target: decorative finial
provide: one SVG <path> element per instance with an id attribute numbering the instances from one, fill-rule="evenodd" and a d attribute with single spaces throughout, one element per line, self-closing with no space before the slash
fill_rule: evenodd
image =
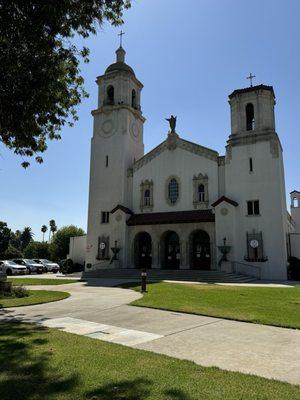
<path id="1" fill-rule="evenodd" d="M 122 36 L 126 33 L 121 30 L 119 34 L 117 35 L 120 36 L 120 47 L 122 47 Z"/>
<path id="2" fill-rule="evenodd" d="M 250 80 L 250 87 L 254 87 L 253 86 L 252 82 L 253 78 L 257 77 L 254 75 L 253 76 L 251 72 L 250 75 L 246 78 Z"/>
<path id="3" fill-rule="evenodd" d="M 169 123 L 170 127 L 170 133 L 176 133 L 175 131 L 176 127 L 176 123 L 177 117 L 172 115 L 171 116 L 170 118 L 166 118 L 166 119 Z"/>

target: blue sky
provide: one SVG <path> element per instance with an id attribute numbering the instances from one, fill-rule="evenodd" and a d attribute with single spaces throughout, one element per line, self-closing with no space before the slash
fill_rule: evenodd
<path id="1" fill-rule="evenodd" d="M 247 77 L 250 71 L 256 75 L 255 84 L 273 85 L 277 99 L 276 112 L 276 125 L 284 150 L 287 195 L 293 189 L 300 189 L 299 170 L 299 128 L 298 119 L 300 108 L 299 100 L 300 42 L 300 2 L 296 0 L 253 0 L 249 3 L 245 0 L 134 0 L 131 9 L 125 12 L 123 45 L 127 53 L 126 62 L 134 68 L 137 78 L 143 82 L 142 109 L 147 120 L 144 127 L 145 150 L 148 151 L 165 139 L 168 128 L 164 118 L 172 114 L 177 115 L 177 130 L 181 137 L 217 150 L 222 156 L 230 130 L 228 95 L 235 89 L 248 86 Z M 121 28 L 114 28 L 106 24 L 99 31 L 98 35 L 87 40 L 77 40 L 78 45 L 87 45 L 91 52 L 89 65 L 81 65 L 86 89 L 91 95 L 79 107 L 79 120 L 73 128 L 65 128 L 62 132 L 62 140 L 50 143 L 42 165 L 33 164 L 26 170 L 20 167 L 20 159 L 0 145 L 0 179 L 1 183 L 0 220 L 6 221 L 13 230 L 31 226 L 37 239 L 41 239 L 40 226 L 55 218 L 58 227 L 68 224 L 74 224 L 86 229 L 89 171 L 90 140 L 92 133 L 92 118 L 90 112 L 97 105 L 97 89 L 95 80 L 115 58 L 115 51 L 118 46 L 118 33 Z"/>

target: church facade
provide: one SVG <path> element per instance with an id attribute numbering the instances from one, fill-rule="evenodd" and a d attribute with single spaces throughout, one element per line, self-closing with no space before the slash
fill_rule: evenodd
<path id="1" fill-rule="evenodd" d="M 272 86 L 261 85 L 235 90 L 229 97 L 231 116 L 231 132 L 226 145 L 225 155 L 182 138 L 176 130 L 176 119 L 172 116 L 170 120 L 170 130 L 163 142 L 148 153 L 144 155 L 143 132 L 144 119 L 141 108 L 141 94 L 143 86 L 130 66 L 125 63 L 125 51 L 121 46 L 116 52 L 117 58 L 96 81 L 98 86 L 98 108 L 92 112 L 94 123 L 91 151 L 88 227 L 86 242 L 86 270 L 95 270 L 103 268 L 150 268 L 173 269 L 225 270 L 229 272 L 234 268 L 241 272 L 265 279 L 287 279 L 287 235 L 294 228 L 286 207 L 284 170 L 281 144 L 275 129 L 275 95 Z"/>

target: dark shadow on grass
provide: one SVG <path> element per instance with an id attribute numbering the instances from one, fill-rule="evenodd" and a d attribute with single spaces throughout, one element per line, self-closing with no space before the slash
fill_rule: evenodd
<path id="1" fill-rule="evenodd" d="M 0 384 L 0 396 L 1 400 L 28 400 L 33 398 L 38 399 L 44 399 L 67 392 L 79 383 L 79 377 L 74 374 L 67 377 L 61 376 L 50 364 L 50 360 L 52 356 L 52 351 L 51 347 L 45 348 L 40 352 L 35 352 L 38 346 L 45 346 L 48 342 L 46 335 L 48 329 L 30 324 L 24 324 L 17 322 L 0 322 L 0 371 L 2 378 Z"/>
<path id="2" fill-rule="evenodd" d="M 126 380 L 113 383 L 103 386 L 95 390 L 86 393 L 84 397 L 88 400 L 142 400 L 147 399 L 151 394 L 153 399 L 152 387 L 154 382 L 146 378 L 138 378 L 133 380 Z M 165 398 L 169 400 L 191 400 L 190 396 L 179 389 L 172 388 L 163 391 L 163 393 L 166 397 Z"/>

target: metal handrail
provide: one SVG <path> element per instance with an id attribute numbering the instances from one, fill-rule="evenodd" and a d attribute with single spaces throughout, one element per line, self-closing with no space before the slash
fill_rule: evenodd
<path id="1" fill-rule="evenodd" d="M 241 274 L 241 272 L 238 272 L 238 267 L 239 265 L 243 267 L 245 267 L 251 270 L 251 271 L 255 270 L 257 272 L 255 273 L 245 273 L 246 275 L 253 276 L 259 279 L 261 279 L 261 267 L 259 266 L 252 265 L 239 262 L 235 261 L 232 261 L 232 269 L 234 273 Z"/>

